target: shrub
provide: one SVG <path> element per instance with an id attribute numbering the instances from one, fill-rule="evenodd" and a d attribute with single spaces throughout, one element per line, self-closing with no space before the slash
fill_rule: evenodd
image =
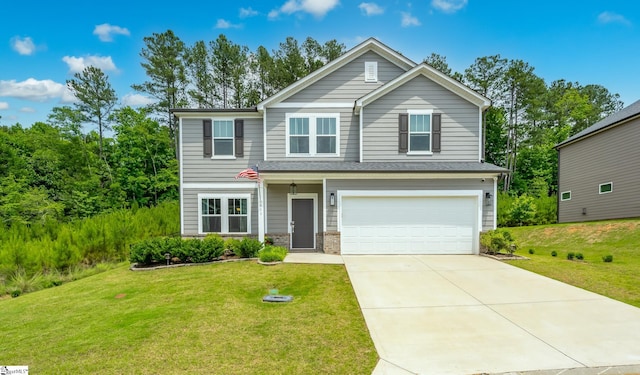
<path id="1" fill-rule="evenodd" d="M 603 256 L 602 259 L 605 262 L 612 262 L 613 260 L 613 256 L 611 255 L 605 255 L 607 256 Z"/>
<path id="2" fill-rule="evenodd" d="M 257 253 L 260 261 L 265 262 L 270 262 L 283 261 L 286 256 L 288 252 L 285 247 L 267 245 Z"/>
<path id="3" fill-rule="evenodd" d="M 576 253 L 575 256 L 577 260 L 583 260 L 584 258 L 583 254 L 581 253 Z"/>
<path id="4" fill-rule="evenodd" d="M 245 237 L 240 242 L 238 246 L 237 251 L 234 250 L 235 254 L 242 258 L 252 258 L 257 256 L 258 252 L 262 247 L 262 243 L 256 239 Z"/>
<path id="5" fill-rule="evenodd" d="M 241 241 L 235 238 L 227 238 L 224 243 L 224 246 L 226 250 L 230 251 L 235 254 L 239 254 L 240 252 L 240 245 Z"/>
<path id="6" fill-rule="evenodd" d="M 164 253 L 166 238 L 164 237 L 157 237 L 144 240 L 131 245 L 130 254 L 130 261 L 133 263 L 145 264 L 146 265 L 156 262 L 160 262 L 165 261 Z"/>
<path id="7" fill-rule="evenodd" d="M 265 236 L 264 239 L 264 244 L 265 246 L 269 245 L 273 245 L 274 243 L 273 239 L 271 237 Z"/>
<path id="8" fill-rule="evenodd" d="M 534 254 L 535 252 L 535 250 L 530 248 L 529 251 L 528 249 L 529 254 Z"/>
<path id="9" fill-rule="evenodd" d="M 208 234 L 202 241 L 204 250 L 208 256 L 212 260 L 218 258 L 224 254 L 225 246 L 225 241 L 217 234 Z"/>
<path id="10" fill-rule="evenodd" d="M 551 255 L 552 257 L 556 257 L 557 255 L 557 251 L 553 250 L 551 253 Z"/>
<path id="11" fill-rule="evenodd" d="M 506 230 L 502 229 L 490 230 L 492 231 L 483 232 L 480 237 L 480 243 L 487 253 L 499 253 L 502 251 L 506 251 L 512 254 L 517 248 L 517 244 L 511 235 L 511 233 Z"/>
<path id="12" fill-rule="evenodd" d="M 201 263 L 209 261 L 206 254 L 203 250 L 202 241 L 196 238 L 191 238 L 182 240 L 182 250 L 183 252 L 191 262 L 197 263 Z"/>
<path id="13" fill-rule="evenodd" d="M 573 252 L 569 252 L 567 255 L 567 259 L 569 260 L 573 260 L 575 255 L 575 253 Z"/>

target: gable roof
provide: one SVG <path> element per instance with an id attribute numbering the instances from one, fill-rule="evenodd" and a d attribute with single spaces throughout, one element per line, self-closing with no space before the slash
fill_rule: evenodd
<path id="1" fill-rule="evenodd" d="M 367 52 L 372 51 L 377 53 L 399 67 L 406 71 L 417 65 L 413 61 L 385 45 L 374 38 L 369 38 L 317 70 L 302 78 L 268 98 L 257 104 L 257 110 L 261 111 L 267 106 L 279 102 L 311 85 L 326 76 L 342 67 L 351 61 Z"/>
<path id="2" fill-rule="evenodd" d="M 456 94 L 479 107 L 483 110 L 487 108 L 491 105 L 491 101 L 487 98 L 463 84 L 425 63 L 416 66 L 398 77 L 366 95 L 356 101 L 354 108 L 354 113 L 358 113 L 360 108 L 367 105 L 418 76 L 422 75 Z"/>
<path id="3" fill-rule="evenodd" d="M 640 116 L 640 100 L 639 100 L 617 112 L 612 114 L 607 117 L 556 145 L 555 148 L 560 148 L 569 144 L 600 132 L 619 124 L 625 122 L 633 117 Z"/>

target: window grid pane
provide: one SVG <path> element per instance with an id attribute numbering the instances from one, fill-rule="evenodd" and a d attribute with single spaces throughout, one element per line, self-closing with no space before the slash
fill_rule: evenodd
<path id="1" fill-rule="evenodd" d="M 290 118 L 290 135 L 308 135 L 309 133 L 309 119 L 307 118 Z"/>
<path id="2" fill-rule="evenodd" d="M 229 120 L 226 120 L 222 121 L 214 121 L 214 138 L 233 138 L 233 122 Z"/>

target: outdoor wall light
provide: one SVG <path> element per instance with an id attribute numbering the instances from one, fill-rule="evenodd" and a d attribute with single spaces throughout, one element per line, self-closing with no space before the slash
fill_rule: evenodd
<path id="1" fill-rule="evenodd" d="M 289 185 L 290 189 L 290 194 L 292 195 L 296 195 L 297 193 L 297 185 L 293 182 Z"/>
<path id="2" fill-rule="evenodd" d="M 490 192 L 486 192 L 485 195 L 486 205 L 489 206 L 490 206 L 492 201 L 491 202 L 492 194 Z"/>
<path id="3" fill-rule="evenodd" d="M 582 215 L 587 215 L 587 208 L 582 208 Z"/>
<path id="4" fill-rule="evenodd" d="M 332 191 L 332 193 L 330 193 L 330 206 L 335 206 L 335 195 Z"/>

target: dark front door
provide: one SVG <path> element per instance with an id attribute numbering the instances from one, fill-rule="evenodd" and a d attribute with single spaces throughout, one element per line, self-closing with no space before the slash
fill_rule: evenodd
<path id="1" fill-rule="evenodd" d="M 314 234 L 313 199 L 292 199 L 292 231 L 292 248 L 303 248 L 310 249 L 314 248 Z"/>

